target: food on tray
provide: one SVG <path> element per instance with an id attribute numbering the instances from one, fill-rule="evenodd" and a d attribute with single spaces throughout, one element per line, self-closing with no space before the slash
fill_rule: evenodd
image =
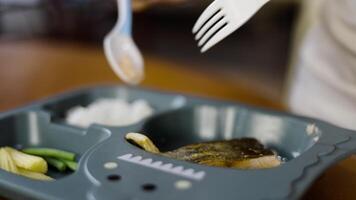
<path id="1" fill-rule="evenodd" d="M 9 172 L 27 177 L 32 179 L 49 181 L 50 180 L 54 180 L 50 177 L 45 175 L 47 171 L 47 163 L 42 161 L 45 161 L 39 157 L 27 155 L 12 148 L 8 147 L 3 147 L 5 148 L 0 148 L 0 168 L 4 170 Z"/>
<path id="2" fill-rule="evenodd" d="M 273 151 L 264 148 L 264 146 L 255 139 L 249 138 L 243 138 L 241 139 L 235 139 L 224 141 L 217 141 L 188 145 L 172 151 L 164 153 L 163 155 L 173 158 L 211 166 L 222 167 L 227 167 L 245 169 L 258 169 L 275 167 L 280 165 L 280 161 L 277 156 Z"/>
<path id="3" fill-rule="evenodd" d="M 29 171 L 19 168 L 19 175 L 21 175 L 32 179 L 46 181 L 50 181 L 54 180 L 54 179 L 44 174 L 31 171 Z"/>
<path id="4" fill-rule="evenodd" d="M 77 162 L 73 161 L 72 161 L 61 159 L 61 161 L 65 163 L 65 164 L 70 170 L 75 171 L 77 170 L 78 166 Z"/>
<path id="5" fill-rule="evenodd" d="M 75 154 L 71 152 L 61 150 L 50 148 L 25 148 L 27 149 L 23 149 L 22 151 L 28 154 L 39 156 L 47 157 L 51 157 L 61 159 L 73 161 L 75 158 Z"/>
<path id="6" fill-rule="evenodd" d="M 48 168 L 48 164 L 56 168 L 59 172 L 64 172 L 67 168 L 73 171 L 77 170 L 77 163 L 73 160 L 75 160 L 75 154 L 73 153 L 56 149 L 46 148 L 32 148 L 24 149 L 22 152 L 10 147 L 2 147 L 0 150 L 0 168 L 6 171 L 23 176 L 33 179 L 46 181 L 53 180 L 52 178 L 46 175 Z"/>
<path id="7" fill-rule="evenodd" d="M 15 173 L 17 174 L 19 173 L 18 170 L 17 166 L 16 166 L 14 161 L 10 153 L 4 148 L 0 148 L 0 168 L 9 172 Z"/>
<path id="8" fill-rule="evenodd" d="M 4 147 L 4 149 L 8 151 L 16 165 L 17 166 L 24 169 L 40 173 L 47 173 L 48 166 L 47 165 L 46 161 L 42 158 L 40 157 L 27 154 L 24 153 L 12 148 L 8 147 Z"/>
<path id="9" fill-rule="evenodd" d="M 77 164 L 75 161 L 75 154 L 71 152 L 56 149 L 50 148 L 27 148 L 22 150 L 24 152 L 31 155 L 34 155 L 42 157 L 46 160 L 48 164 L 52 166 L 61 172 L 66 170 L 67 168 L 73 171 L 77 170 Z"/>
<path id="10" fill-rule="evenodd" d="M 220 141 L 206 142 L 184 146 L 175 150 L 161 153 L 151 140 L 147 136 L 137 133 L 130 133 L 126 135 L 126 139 L 134 143 L 145 150 L 152 153 L 156 153 L 171 158 L 216 167 L 224 167 L 242 169 L 260 169 L 278 167 L 281 163 L 281 161 L 275 152 L 264 147 L 258 140 L 251 138 L 231 139 L 233 140 Z"/>
<path id="11" fill-rule="evenodd" d="M 54 158 L 53 158 L 48 157 L 46 158 L 45 159 L 49 165 L 50 165 L 58 170 L 58 171 L 63 172 L 66 170 L 67 166 L 64 162 L 61 161 Z"/>
<path id="12" fill-rule="evenodd" d="M 70 109 L 67 114 L 66 121 L 69 124 L 85 128 L 89 126 L 94 123 L 111 126 L 124 126 L 131 125 L 140 121 L 143 119 L 152 115 L 154 111 L 147 101 L 139 99 L 134 101 L 131 103 L 125 100 L 116 98 L 110 99 L 100 99 L 90 104 L 89 106 L 85 107 L 80 106 Z"/>
<path id="13" fill-rule="evenodd" d="M 149 152 L 154 153 L 160 153 L 159 149 L 155 146 L 153 142 L 146 136 L 142 134 L 136 133 L 130 133 L 126 134 L 126 139 L 132 141 L 140 147 Z"/>

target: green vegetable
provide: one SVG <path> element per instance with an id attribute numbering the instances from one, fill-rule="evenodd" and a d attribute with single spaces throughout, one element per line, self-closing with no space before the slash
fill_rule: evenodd
<path id="1" fill-rule="evenodd" d="M 75 155 L 74 153 L 61 150 L 49 148 L 27 148 L 22 151 L 28 154 L 35 155 L 43 157 L 51 157 L 59 159 L 69 160 L 70 161 L 74 161 L 75 159 Z"/>
<path id="2" fill-rule="evenodd" d="M 46 173 L 48 167 L 46 162 L 43 158 L 36 156 L 26 154 L 19 151 L 10 147 L 4 147 L 4 148 L 11 156 L 16 166 L 30 171 L 41 173 Z"/>
<path id="3" fill-rule="evenodd" d="M 66 166 L 65 162 L 62 161 L 54 158 L 46 157 L 45 158 L 45 159 L 49 165 L 53 166 L 54 167 L 59 171 L 62 172 L 66 170 L 67 164 Z"/>
<path id="4" fill-rule="evenodd" d="M 74 171 L 76 171 L 78 167 L 78 164 L 76 162 L 72 161 L 65 160 L 61 159 L 61 161 L 65 163 L 68 168 Z"/>

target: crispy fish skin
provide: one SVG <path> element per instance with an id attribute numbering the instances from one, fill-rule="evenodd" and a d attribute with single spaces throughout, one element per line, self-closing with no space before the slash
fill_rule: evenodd
<path id="1" fill-rule="evenodd" d="M 276 157 L 273 151 L 267 149 L 255 139 L 251 138 L 244 138 L 240 139 L 236 139 L 225 141 L 218 141 L 195 144 L 185 146 L 172 151 L 167 152 L 161 154 L 168 157 L 210 166 L 221 167 L 237 168 L 241 169 L 268 168 L 280 165 L 280 160 Z"/>
<path id="2" fill-rule="evenodd" d="M 273 151 L 264 148 L 264 146 L 257 140 L 252 138 L 232 139 L 233 140 L 220 141 L 206 142 L 184 146 L 175 150 L 162 153 L 160 153 L 158 149 L 149 138 L 145 136 L 143 137 L 136 133 L 137 134 L 131 134 L 126 137 L 147 151 L 165 156 L 171 158 L 195 163 L 205 165 L 217 167 L 222 167 L 242 169 L 262 169 L 276 167 L 282 164 Z"/>

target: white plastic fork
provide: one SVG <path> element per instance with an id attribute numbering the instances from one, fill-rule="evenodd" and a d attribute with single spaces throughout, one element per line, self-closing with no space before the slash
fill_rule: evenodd
<path id="1" fill-rule="evenodd" d="M 129 84 L 138 84 L 143 80 L 144 76 L 144 63 L 143 58 L 139 50 L 135 44 L 132 38 L 132 17 L 131 0 L 117 0 L 118 8 L 118 19 L 116 24 L 110 33 L 105 37 L 104 42 L 104 51 L 107 59 L 113 71 L 125 82 Z"/>
<path id="2" fill-rule="evenodd" d="M 229 35 L 240 27 L 248 21 L 262 6 L 266 4 L 270 0 L 215 0 L 205 9 L 198 19 L 193 28 L 193 34 L 195 34 L 195 40 L 197 40 L 202 53 L 206 51 Z"/>

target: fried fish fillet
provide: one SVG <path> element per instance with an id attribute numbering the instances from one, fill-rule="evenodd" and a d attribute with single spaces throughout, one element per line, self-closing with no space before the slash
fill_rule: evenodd
<path id="1" fill-rule="evenodd" d="M 264 147 L 258 140 L 251 138 L 233 139 L 231 140 L 206 142 L 184 146 L 175 150 L 161 153 L 151 140 L 147 136 L 136 133 L 128 133 L 126 138 L 145 150 L 150 152 L 155 153 L 171 158 L 195 163 L 205 165 L 217 167 L 224 167 L 242 169 L 260 169 L 276 167 L 282 163 L 274 152 Z"/>

